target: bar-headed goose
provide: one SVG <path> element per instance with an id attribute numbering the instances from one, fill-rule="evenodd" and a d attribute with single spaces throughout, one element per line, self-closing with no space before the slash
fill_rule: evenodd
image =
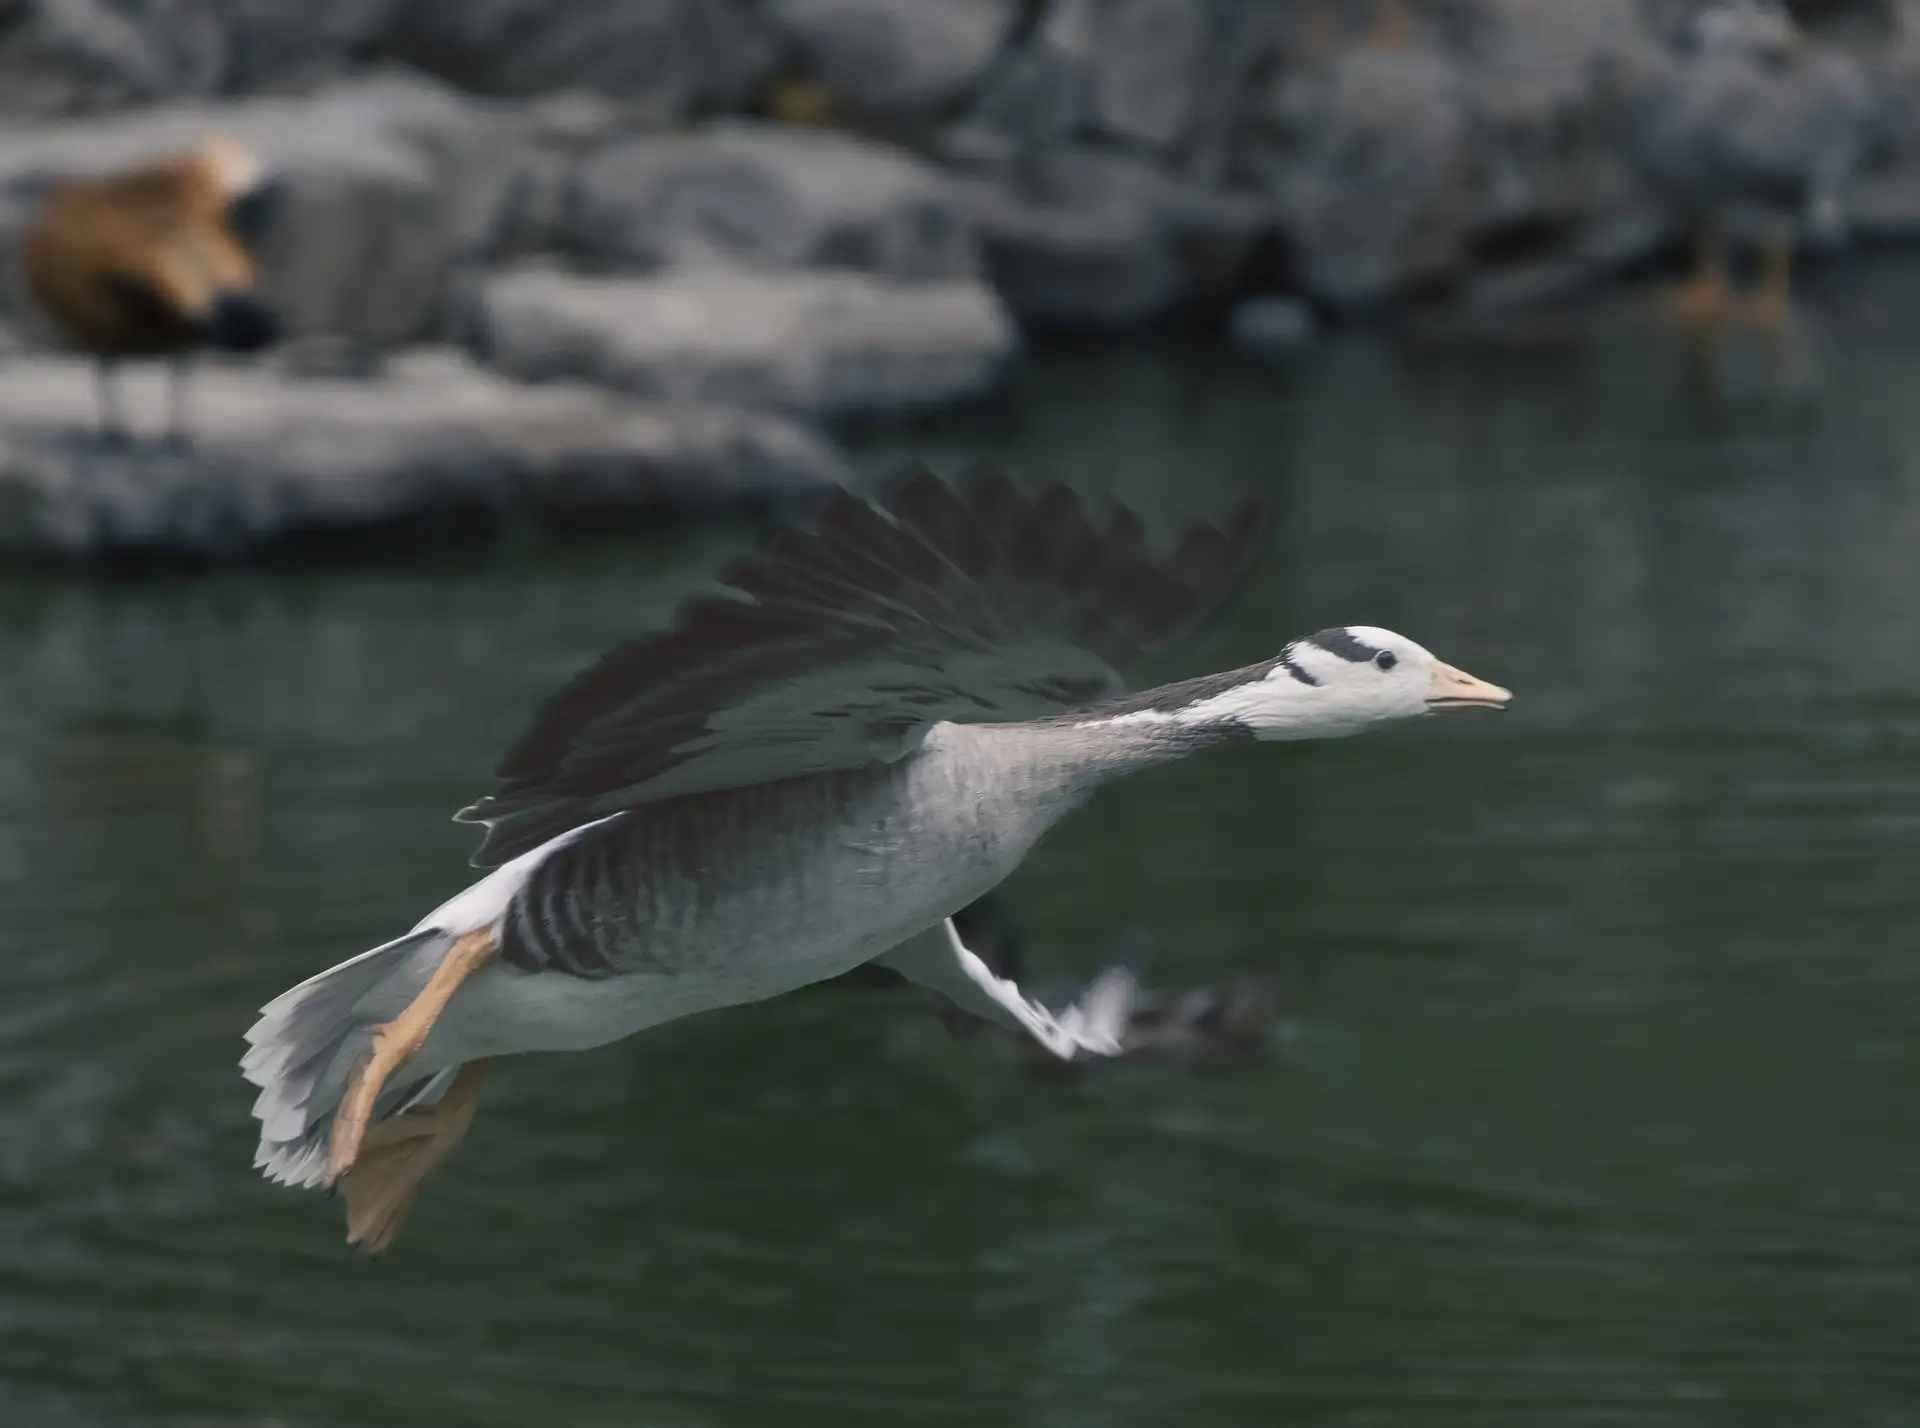
<path id="1" fill-rule="evenodd" d="M 615 650 L 557 694 L 501 762 L 494 791 L 457 815 L 486 829 L 474 863 L 493 870 L 396 939 L 317 975 L 270 1002 L 248 1034 L 245 1075 L 260 1088 L 258 1166 L 279 1182 L 344 1188 L 350 1241 L 376 1251 L 390 1242 L 420 1183 L 465 1131 L 487 1060 L 510 1052 L 583 1050 L 686 1015 L 778 995 L 876 959 L 982 1016 L 1021 1028 L 1062 1058 L 1117 1050 L 1082 1007 L 1055 1016 L 991 972 L 955 933 L 950 915 L 1008 876 L 1040 836 L 1112 778 L 1228 743 L 1340 736 L 1438 710 L 1503 706 L 1510 697 L 1385 629 L 1338 627 L 1294 641 L 1263 663 L 1124 695 L 1116 669 L 1181 634 L 1236 587 L 1264 539 L 1257 509 L 1188 533 L 1169 554 L 1154 554 L 1130 512 L 1097 521 L 1060 485 L 1030 496 L 996 475 L 956 488 L 920 471 L 877 503 L 842 493 L 806 529 L 786 528 L 724 575 L 725 592 L 690 599 L 668 629 Z"/>
<path id="2" fill-rule="evenodd" d="M 1796 242 L 1803 236 L 1831 246 L 1845 234 L 1843 194 L 1870 147 L 1875 106 L 1872 86 L 1862 68 L 1841 50 L 1808 37 L 1782 0 L 1714 0 L 1688 14 L 1676 53 L 1622 48 L 1603 67 L 1603 87 L 1626 119 L 1626 154 L 1647 189 L 1692 233 L 1693 274 L 1670 298 L 1670 312 L 1684 324 L 1707 328 L 1731 317 L 1761 328 L 1777 328 L 1789 318 L 1791 269 Z M 1757 292 L 1738 298 L 1731 285 L 1730 246 L 1743 236 L 1757 241 L 1761 268 Z"/>

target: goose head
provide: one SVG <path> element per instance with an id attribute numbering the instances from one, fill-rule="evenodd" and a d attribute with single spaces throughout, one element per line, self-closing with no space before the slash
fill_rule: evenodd
<path id="1" fill-rule="evenodd" d="M 1421 645 L 1390 630 L 1371 626 L 1343 626 L 1322 630 L 1290 645 L 1283 658 L 1320 683 L 1306 686 L 1326 691 L 1320 700 L 1330 712 L 1363 724 L 1459 709 L 1501 709 L 1511 701 L 1511 693 L 1440 660 Z M 1289 670 L 1281 670 L 1294 683 L 1303 683 Z"/>
<path id="2" fill-rule="evenodd" d="M 1358 625 L 1326 628 L 1289 644 L 1261 680 L 1260 695 L 1241 718 L 1257 739 L 1283 739 L 1343 736 L 1391 721 L 1463 709 L 1504 709 L 1512 693 L 1448 664 L 1411 639 L 1380 627 Z"/>
<path id="3" fill-rule="evenodd" d="M 1273 659 L 1242 669 L 1151 691 L 1125 711 L 1115 711 L 1121 718 L 1250 735 L 1259 740 L 1293 740 L 1347 736 L 1392 721 L 1463 709 L 1501 709 L 1512 699 L 1509 691 L 1455 668 L 1405 636 L 1378 627 L 1357 625 L 1328 628 L 1291 642 Z"/>

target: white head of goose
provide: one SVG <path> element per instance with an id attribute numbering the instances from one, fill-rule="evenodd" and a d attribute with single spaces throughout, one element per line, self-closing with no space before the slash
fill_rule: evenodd
<path id="1" fill-rule="evenodd" d="M 1169 685 L 1088 713 L 1079 726 L 1091 730 L 1120 726 L 1164 725 L 1173 730 L 1245 736 L 1260 740 L 1298 740 L 1348 736 L 1388 721 L 1453 709 L 1505 707 L 1512 695 L 1439 660 L 1421 646 L 1396 633 L 1369 625 L 1328 628 L 1289 644 L 1278 656 L 1256 665 Z"/>
<path id="2" fill-rule="evenodd" d="M 1226 741 L 1334 736 L 1437 710 L 1505 705 L 1507 693 L 1442 664 L 1410 640 L 1363 625 L 1323 631 L 1252 667 L 1124 696 L 1117 669 L 1189 631 L 1233 592 L 1266 541 L 1255 505 L 1156 554 L 1129 511 L 1097 521 L 1060 485 L 1029 495 L 995 475 L 954 487 L 919 471 L 876 502 L 841 493 L 808 528 L 785 528 L 722 576 L 723 591 L 687 601 L 670 627 L 611 652 L 555 696 L 500 764 L 494 790 L 457 816 L 486 828 L 474 862 L 493 870 L 396 939 L 317 975 L 267 1004 L 241 1065 L 260 1090 L 258 1164 L 274 1180 L 344 1189 L 350 1241 L 376 1252 L 392 1240 L 424 1176 L 452 1150 L 470 1119 L 487 1058 L 518 1051 L 584 1049 L 696 1012 L 766 998 L 878 961 L 976 1014 L 1025 1031 L 1062 1058 L 1119 1050 L 1100 1018 L 1078 1004 L 1055 1016 L 987 967 L 956 933 L 950 917 L 1006 877 L 1044 832 L 1115 776 Z"/>

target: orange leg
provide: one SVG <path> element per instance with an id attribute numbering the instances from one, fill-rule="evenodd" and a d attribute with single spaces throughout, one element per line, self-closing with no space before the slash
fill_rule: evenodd
<path id="1" fill-rule="evenodd" d="M 1777 331 L 1787 323 L 1792 311 L 1791 280 L 1793 257 L 1793 238 L 1786 234 L 1775 234 L 1762 249 L 1762 270 L 1758 288 L 1742 306 L 1741 319 L 1746 325 L 1767 331 Z"/>
<path id="2" fill-rule="evenodd" d="M 1677 322 L 1689 327 L 1709 327 L 1722 321 L 1729 311 L 1733 295 L 1729 279 L 1725 235 L 1716 224 L 1700 228 L 1695 241 L 1695 261 L 1693 274 L 1668 296 L 1668 311 Z"/>
<path id="3" fill-rule="evenodd" d="M 498 945 L 490 931 L 469 932 L 456 940 L 421 992 L 398 1016 L 376 1029 L 369 1054 L 352 1073 L 334 1117 L 330 1140 L 328 1182 L 333 1184 L 354 1168 L 379 1096 L 391 1075 L 419 1052 L 454 993 L 468 978 L 498 957 Z"/>
<path id="4" fill-rule="evenodd" d="M 1384 50 L 1395 50 L 1403 48 L 1409 43 L 1414 27 L 1414 21 L 1408 0 L 1379 0 L 1370 29 L 1362 43 L 1369 47 Z"/>
<path id="5" fill-rule="evenodd" d="M 427 1175 L 443 1163 L 463 1139 L 476 1110 L 488 1063 L 483 1060 L 464 1064 L 441 1099 L 432 1106 L 406 1112 L 374 1125 L 365 1137 L 356 1163 L 340 1184 L 346 1201 L 347 1243 L 377 1255 L 389 1247 L 403 1225 Z"/>

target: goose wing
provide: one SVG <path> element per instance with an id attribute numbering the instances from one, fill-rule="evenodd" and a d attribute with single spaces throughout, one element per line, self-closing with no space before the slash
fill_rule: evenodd
<path id="1" fill-rule="evenodd" d="M 473 863 L 493 867 L 582 822 L 649 802 L 898 759 L 937 721 L 1015 721 L 1060 712 L 1119 692 L 1119 666 L 1187 630 L 1234 590 L 1262 544 L 1263 508 L 1249 501 L 1219 527 L 1195 526 L 1167 553 L 1151 552 L 1139 519 L 1120 507 L 1096 521 L 1064 485 L 1024 494 L 1002 475 L 983 475 L 957 489 L 919 469 L 874 501 L 843 491 L 806 527 L 783 528 L 720 577 L 721 590 L 686 600 L 668 627 L 610 652 L 553 697 L 498 766 L 496 789 L 455 816 L 487 827 Z"/>

